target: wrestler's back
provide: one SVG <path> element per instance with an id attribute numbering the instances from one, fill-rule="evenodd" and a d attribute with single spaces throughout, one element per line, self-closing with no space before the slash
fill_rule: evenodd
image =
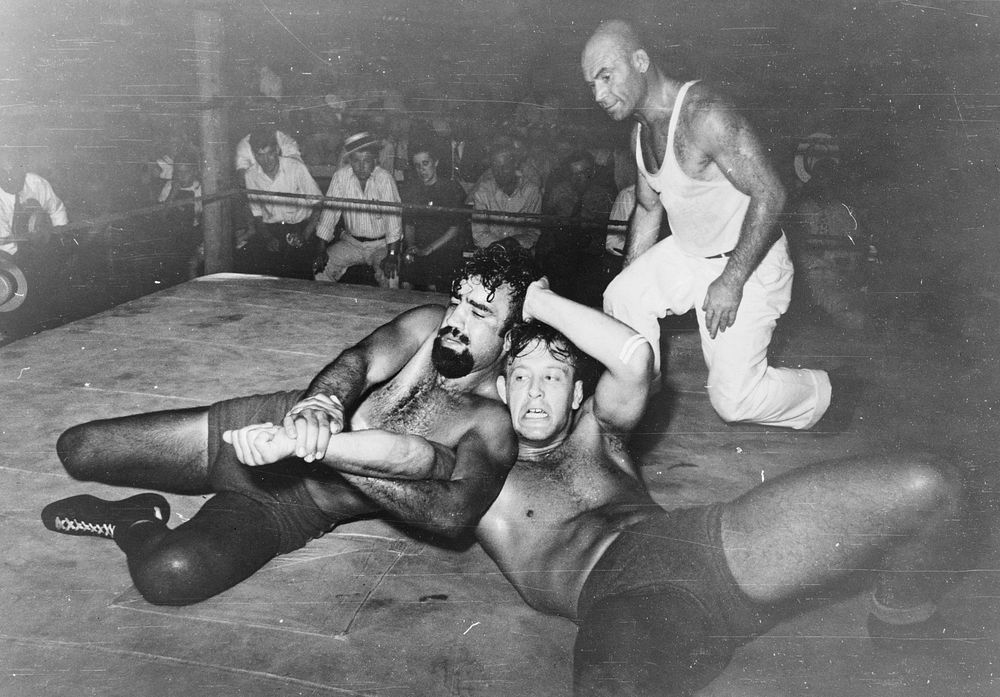
<path id="1" fill-rule="evenodd" d="M 477 539 L 530 606 L 542 611 L 575 619 L 577 599 L 590 570 L 622 529 L 639 521 L 658 508 L 638 481 L 616 465 L 613 458 L 625 456 L 618 438 L 600 433 L 593 415 L 585 414 L 563 446 L 542 461 L 518 461 L 509 474 L 500 494 L 477 526 Z"/>

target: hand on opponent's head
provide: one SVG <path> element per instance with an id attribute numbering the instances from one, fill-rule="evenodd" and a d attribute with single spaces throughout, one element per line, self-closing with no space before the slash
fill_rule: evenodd
<path id="1" fill-rule="evenodd" d="M 529 322 L 533 320 L 532 308 L 538 293 L 550 290 L 550 285 L 547 277 L 543 276 L 532 282 L 527 288 L 522 309 L 522 321 Z"/>

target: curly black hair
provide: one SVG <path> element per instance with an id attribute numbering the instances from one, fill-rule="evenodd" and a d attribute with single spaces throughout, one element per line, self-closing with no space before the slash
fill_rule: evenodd
<path id="1" fill-rule="evenodd" d="M 536 341 L 542 344 L 554 357 L 572 367 L 574 371 L 574 379 L 582 380 L 584 384 L 584 393 L 589 395 L 600 369 L 597 362 L 581 350 L 563 334 L 549 325 L 536 321 L 515 324 L 510 333 L 510 348 L 507 360 L 508 367 L 517 358 L 528 353 Z"/>
<path id="2" fill-rule="evenodd" d="M 485 287 L 489 294 L 487 300 L 492 301 L 496 291 L 502 286 L 508 285 L 510 293 L 510 308 L 502 331 L 506 332 L 517 321 L 521 318 L 523 303 L 527 287 L 541 276 L 529 252 L 514 240 L 504 239 L 478 251 L 463 266 L 452 281 L 451 292 L 455 296 L 459 295 L 462 282 L 469 279 L 475 279 Z"/>

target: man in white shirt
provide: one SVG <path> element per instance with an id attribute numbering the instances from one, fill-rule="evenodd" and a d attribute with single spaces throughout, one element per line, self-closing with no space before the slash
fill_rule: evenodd
<path id="1" fill-rule="evenodd" d="M 520 171 L 512 143 L 505 141 L 495 147 L 491 159 L 491 176 L 483 176 L 472 195 L 473 206 L 478 211 L 494 211 L 500 213 L 520 213 L 537 214 L 541 212 L 541 193 L 539 187 L 524 177 Z M 513 220 L 497 216 L 483 219 L 473 219 L 472 226 L 473 242 L 477 248 L 485 248 L 495 242 L 509 237 L 513 238 L 524 248 L 533 249 L 540 235 L 540 230 L 522 220 Z"/>
<path id="2" fill-rule="evenodd" d="M 49 182 L 40 176 L 28 171 L 22 158 L 10 150 L 0 150 L 0 239 L 12 237 L 22 237 L 29 233 L 28 225 L 15 233 L 16 223 L 16 214 L 27 213 L 32 206 L 31 202 L 37 203 L 48 216 L 52 226 L 64 226 L 69 222 L 64 204 L 55 193 Z M 13 255 L 18 252 L 18 244 L 13 242 L 0 243 L 0 251 Z"/>
<path id="3" fill-rule="evenodd" d="M 320 196 L 321 192 L 305 165 L 299 160 L 282 155 L 273 130 L 263 127 L 255 130 L 249 137 L 255 161 L 245 174 L 251 218 L 250 233 L 246 241 L 239 245 L 243 258 L 239 266 L 245 271 L 272 274 L 287 277 L 308 279 L 312 277 L 312 263 L 316 253 L 316 243 L 313 237 L 319 215 L 319 202 L 315 200 L 278 196 L 267 196 L 253 191 Z"/>
<path id="4" fill-rule="evenodd" d="M 402 238 L 402 209 L 397 207 L 348 203 L 326 208 L 321 215 L 316 232 L 318 238 L 332 243 L 326 248 L 326 267 L 315 275 L 316 280 L 337 282 L 350 266 L 365 265 L 371 267 L 380 286 L 387 287 L 398 283 L 399 250 Z M 368 132 L 360 132 L 345 140 L 344 148 L 350 163 L 338 169 L 331 179 L 326 195 L 332 197 L 394 203 L 401 203 L 394 177 L 376 163 L 381 146 L 379 138 Z M 344 223 L 343 233 L 338 240 L 334 241 L 337 224 L 342 218 Z"/>
<path id="5" fill-rule="evenodd" d="M 299 146 L 295 139 L 283 131 L 279 127 L 281 119 L 280 104 L 276 99 L 261 99 L 259 106 L 260 114 L 257 120 L 258 126 L 270 126 L 274 132 L 280 151 L 280 155 L 302 161 L 302 157 Z M 250 143 L 250 133 L 237 143 L 234 164 L 238 175 L 245 173 L 255 162 L 253 153 Z"/>

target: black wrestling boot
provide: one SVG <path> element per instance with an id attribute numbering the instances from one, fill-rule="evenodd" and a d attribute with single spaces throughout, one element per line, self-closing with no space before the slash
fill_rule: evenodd
<path id="1" fill-rule="evenodd" d="M 165 525 L 169 519 L 170 511 L 169 504 L 163 496 L 153 493 L 145 493 L 117 501 L 108 501 L 89 495 L 77 495 L 48 504 L 41 513 L 42 523 L 50 530 L 65 534 L 81 536 L 94 536 L 114 539 L 117 530 L 126 528 L 137 522 L 150 521 Z"/>
<path id="2" fill-rule="evenodd" d="M 867 631 L 876 651 L 899 653 L 940 653 L 950 648 L 975 646 L 978 641 L 984 639 L 984 634 L 959 625 L 948 622 L 936 612 L 929 619 L 920 622 L 898 625 L 885 622 L 870 614 L 867 621 Z"/>

